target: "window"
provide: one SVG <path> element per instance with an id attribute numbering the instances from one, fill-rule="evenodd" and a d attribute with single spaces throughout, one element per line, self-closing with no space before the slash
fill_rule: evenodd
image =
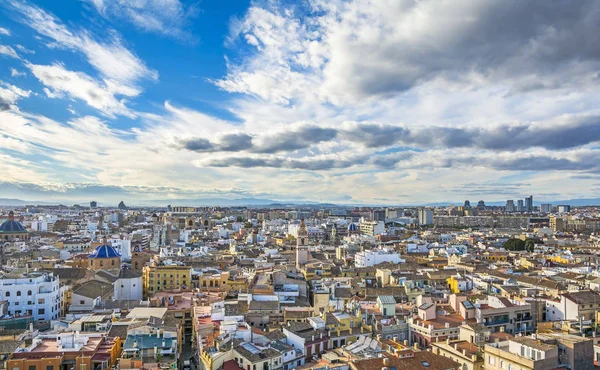
<path id="1" fill-rule="evenodd" d="M 46 370 L 53 370 L 53 365 L 47 365 L 46 368 Z"/>
<path id="2" fill-rule="evenodd" d="M 10 297 L 10 292 L 7 291 L 5 295 L 6 297 Z"/>
<path id="3" fill-rule="evenodd" d="M 43 298 L 39 298 L 38 300 L 38 304 L 45 304 L 45 299 Z"/>
<path id="4" fill-rule="evenodd" d="M 36 370 L 36 366 L 34 365 L 30 366 L 29 365 L 29 370 Z"/>
<path id="5" fill-rule="evenodd" d="M 16 296 L 21 296 L 21 291 L 17 291 L 16 294 Z"/>
<path id="6" fill-rule="evenodd" d="M 29 296 L 33 295 L 32 294 L 32 292 L 30 289 L 27 294 Z"/>
<path id="7" fill-rule="evenodd" d="M 489 356 L 488 358 L 488 362 L 490 365 L 494 365 L 495 363 L 495 357 Z"/>
<path id="8" fill-rule="evenodd" d="M 38 309 L 38 314 L 41 315 L 45 314 L 45 309 Z"/>
<path id="9" fill-rule="evenodd" d="M 501 360 L 500 365 L 501 369 L 505 369 L 506 368 L 505 366 L 505 362 Z"/>
<path id="10" fill-rule="evenodd" d="M 80 305 L 82 305 L 86 303 L 84 302 L 86 301 L 82 300 L 80 301 Z"/>

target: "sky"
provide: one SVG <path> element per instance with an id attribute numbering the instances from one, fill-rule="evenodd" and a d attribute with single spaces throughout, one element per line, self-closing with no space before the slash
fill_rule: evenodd
<path id="1" fill-rule="evenodd" d="M 141 204 L 152 199 L 177 204 L 177 199 L 242 198 L 362 204 L 412 204 L 470 200 L 500 201 L 533 195 L 536 202 L 555 199 L 598 198 L 600 193 L 600 36 L 600 1 L 569 1 L 361 0 L 248 1 L 236 0 L 111 0 L 45 1 L 7 0 L 0 2 L 0 198 L 70 202 L 96 201 Z"/>

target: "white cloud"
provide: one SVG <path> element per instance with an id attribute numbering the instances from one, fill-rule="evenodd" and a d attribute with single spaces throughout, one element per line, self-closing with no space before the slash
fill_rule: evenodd
<path id="1" fill-rule="evenodd" d="M 28 97 L 32 94 L 30 90 L 24 90 L 16 86 L 0 81 L 0 111 L 9 110 L 19 99 Z"/>
<path id="2" fill-rule="evenodd" d="M 35 54 L 35 51 L 33 50 L 31 50 L 20 44 L 16 44 L 15 47 L 22 52 L 28 54 Z"/>
<path id="3" fill-rule="evenodd" d="M 23 21 L 41 35 L 49 38 L 54 41 L 48 45 L 80 52 L 85 55 L 89 63 L 100 72 L 105 79 L 114 81 L 123 85 L 134 86 L 143 79 L 157 80 L 158 76 L 157 72 L 148 68 L 144 62 L 124 46 L 122 40 L 114 32 L 105 37 L 100 41 L 84 30 L 71 30 L 52 14 L 48 13 L 40 8 L 21 1 L 11 1 L 12 7 L 24 16 Z"/>
<path id="4" fill-rule="evenodd" d="M 11 34 L 9 30 L 5 28 L 1 27 L 0 28 L 0 35 L 10 36 Z"/>
<path id="5" fill-rule="evenodd" d="M 1 55 L 5 55 L 16 59 L 20 59 L 19 55 L 16 52 L 12 47 L 4 45 L 0 45 L 0 53 Z"/>
<path id="6" fill-rule="evenodd" d="M 525 2 L 489 2 L 478 4 L 466 0 L 452 1 L 369 0 L 335 1 L 313 0 L 305 7 L 290 8 L 289 4 L 277 2 L 253 3 L 243 19 L 234 23 L 232 40 L 237 48 L 245 46 L 253 51 L 240 61 L 230 64 L 229 74 L 216 84 L 227 91 L 251 94 L 266 100 L 287 104 L 296 100 L 317 100 L 343 106 L 393 98 L 437 79 L 474 88 L 498 84 L 511 93 L 564 88 L 597 84 L 600 61 L 595 52 L 600 45 L 600 41 L 594 38 L 595 25 L 600 19 L 599 5 L 591 1 L 578 2 L 576 11 L 571 4 L 544 3 L 543 11 Z M 523 14 L 538 14 L 531 23 L 524 20 Z"/>
<path id="7" fill-rule="evenodd" d="M 129 97 L 133 97 L 138 95 L 139 91 L 127 86 L 119 85 L 111 81 L 98 82 L 86 74 L 81 72 L 75 72 L 67 70 L 64 66 L 57 64 L 47 66 L 43 65 L 26 64 L 36 78 L 48 88 L 44 90 L 49 98 L 57 98 L 61 97 L 65 94 L 72 98 L 80 99 L 108 116 L 123 115 L 132 118 L 136 117 L 134 113 L 125 106 L 126 99 L 119 100 L 116 96 L 119 95 Z"/>
<path id="8" fill-rule="evenodd" d="M 21 72 L 19 71 L 14 68 L 10 68 L 12 78 L 13 77 L 22 77 L 26 75 L 26 73 L 25 72 Z"/>
<path id="9" fill-rule="evenodd" d="M 100 14 L 108 19 L 123 19 L 131 23 L 142 31 L 149 32 L 176 38 L 189 40 L 193 39 L 190 33 L 184 30 L 190 18 L 194 17 L 196 13 L 195 5 L 187 6 L 178 0 L 87 0 L 97 9 Z"/>

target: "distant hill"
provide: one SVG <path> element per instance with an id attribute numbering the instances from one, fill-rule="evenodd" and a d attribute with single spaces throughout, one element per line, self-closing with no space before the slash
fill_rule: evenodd
<path id="1" fill-rule="evenodd" d="M 346 204 L 324 203 L 312 201 L 299 200 L 279 201 L 269 199 L 255 198 L 241 198 L 237 199 L 219 198 L 206 198 L 202 199 L 169 199 L 130 201 L 126 199 L 126 204 L 135 207 L 145 206 L 152 207 L 165 207 L 169 204 L 173 206 L 216 207 L 241 207 L 282 208 L 300 207 L 323 208 L 331 208 L 361 206 L 369 206 L 369 204 Z M 28 205 L 51 205 L 66 204 L 71 205 L 76 204 L 87 205 L 87 202 L 77 201 L 69 201 L 63 200 L 55 202 L 26 200 L 7 198 L 0 198 L 0 206 L 8 207 L 6 206 L 22 207 Z M 553 205 L 566 204 L 573 206 L 579 206 L 600 205 L 600 198 L 583 198 L 579 199 L 536 201 L 534 205 L 539 205 L 543 203 L 548 203 Z M 403 204 L 405 205 L 391 204 L 385 205 L 391 207 L 398 207 L 407 206 L 411 207 L 422 206 L 437 206 L 462 205 L 464 201 L 456 202 L 436 202 L 421 204 Z M 489 206 L 504 206 L 506 201 L 490 201 L 485 204 Z M 109 206 L 116 207 L 118 202 L 98 202 L 98 206 L 105 207 Z M 371 206 L 375 207 L 380 207 L 384 205 L 380 204 Z M 472 205 L 476 205 L 476 202 L 471 202 Z"/>

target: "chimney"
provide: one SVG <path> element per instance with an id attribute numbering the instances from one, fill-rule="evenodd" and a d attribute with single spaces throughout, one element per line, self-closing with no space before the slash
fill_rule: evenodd
<path id="1" fill-rule="evenodd" d="M 408 347 L 408 340 L 404 340 L 403 342 L 404 346 Z"/>
<path id="2" fill-rule="evenodd" d="M 389 362 L 390 364 L 389 358 L 385 357 L 383 359 L 383 365 L 387 367 L 388 365 L 389 367 Z"/>
<path id="3" fill-rule="evenodd" d="M 414 347 L 415 350 L 418 350 L 419 349 L 418 344 L 419 343 L 414 343 L 413 347 Z"/>
<path id="4" fill-rule="evenodd" d="M 446 340 L 446 344 L 450 345 L 448 344 L 450 344 L 450 340 L 448 337 Z"/>

